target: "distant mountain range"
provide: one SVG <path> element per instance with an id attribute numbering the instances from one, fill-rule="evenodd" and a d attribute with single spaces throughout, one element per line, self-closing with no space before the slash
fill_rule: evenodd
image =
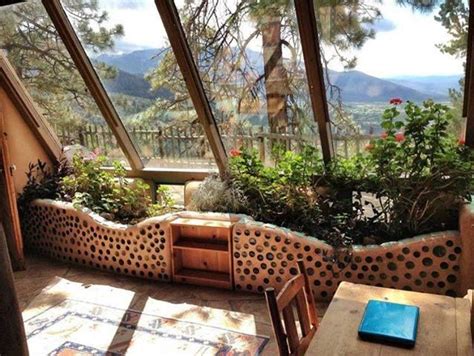
<path id="1" fill-rule="evenodd" d="M 448 76 L 405 76 L 390 78 L 383 78 L 399 85 L 405 86 L 424 93 L 436 95 L 446 95 L 449 89 L 454 88 L 459 89 L 459 81 L 462 75 L 452 75 Z"/>
<path id="2" fill-rule="evenodd" d="M 166 88 L 162 88 L 152 91 L 150 84 L 147 80 L 144 79 L 142 75 L 134 74 L 118 69 L 118 75 L 112 80 L 106 80 L 104 84 L 107 90 L 112 93 L 121 94 L 142 98 L 149 99 L 164 98 L 169 99 L 173 97 L 173 93 Z"/>
<path id="3" fill-rule="evenodd" d="M 161 60 L 168 49 L 164 48 L 160 49 L 151 49 L 135 51 L 129 53 L 119 54 L 102 54 L 95 58 L 95 60 L 108 64 L 128 73 L 142 76 L 155 67 Z"/>
<path id="4" fill-rule="evenodd" d="M 435 76 L 423 77 L 411 76 L 392 78 L 378 78 L 359 71 L 347 71 L 343 72 L 329 71 L 329 78 L 332 84 L 340 88 L 344 102 L 361 103 L 385 102 L 394 97 L 399 97 L 405 100 L 418 101 L 429 99 L 444 101 L 448 99 L 448 88 L 458 88 L 460 76 Z M 94 60 L 106 63 L 117 68 L 119 72 L 118 76 L 113 80 L 105 82 L 105 86 L 110 92 L 150 99 L 160 97 L 165 98 L 172 97 L 172 93 L 166 89 L 162 89 L 152 92 L 149 83 L 144 79 L 144 75 L 155 67 L 161 61 L 168 48 L 141 50 L 123 54 L 105 54 L 98 56 Z M 263 70 L 263 62 L 260 53 L 250 50 L 248 56 L 261 72 Z"/>

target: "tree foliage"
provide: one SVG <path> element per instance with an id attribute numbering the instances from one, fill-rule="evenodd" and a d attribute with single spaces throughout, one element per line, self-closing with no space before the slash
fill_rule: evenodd
<path id="1" fill-rule="evenodd" d="M 245 117 L 253 124 L 258 123 L 270 126 L 272 132 L 278 132 L 287 127 L 296 132 L 315 131 L 309 98 L 296 17 L 292 1 L 242 0 L 229 2 L 220 0 L 188 0 L 179 9 L 182 23 L 190 46 L 200 70 L 202 81 L 213 106 L 215 115 L 223 130 L 234 133 Z M 352 1 L 330 1 L 316 2 L 322 42 L 333 48 L 334 56 L 343 60 L 349 69 L 355 65 L 356 59 L 347 55 L 352 49 L 360 48 L 375 33 L 368 26 L 381 16 L 378 9 L 362 0 Z M 176 62 L 171 51 L 149 77 L 153 87 L 167 85 L 177 94 L 174 100 L 161 103 L 155 110 L 177 108 L 186 103 L 187 93 L 177 69 Z M 262 48 L 263 62 L 254 55 L 255 48 Z M 326 65 L 334 58 L 329 56 L 323 58 Z M 268 122 L 262 121 L 262 114 L 268 117 Z M 341 115 L 345 122 L 351 121 L 347 116 Z"/>
<path id="2" fill-rule="evenodd" d="M 0 48 L 4 50 L 20 78 L 25 84 L 36 102 L 50 121 L 57 124 L 61 127 L 73 128 L 86 121 L 92 122 L 100 116 L 97 107 L 85 86 L 83 81 L 42 4 L 38 1 L 32 1 L 25 4 L 9 7 L 7 11 L 2 11 L 0 18 Z M 78 35 L 81 39 L 83 45 L 90 51 L 95 52 L 114 47 L 114 37 L 123 35 L 123 29 L 120 25 L 110 28 L 103 26 L 108 22 L 107 13 L 99 11 L 97 0 L 66 0 L 63 4 L 69 17 L 76 25 Z M 114 69 L 101 65 L 100 70 L 104 78 L 114 77 Z"/>

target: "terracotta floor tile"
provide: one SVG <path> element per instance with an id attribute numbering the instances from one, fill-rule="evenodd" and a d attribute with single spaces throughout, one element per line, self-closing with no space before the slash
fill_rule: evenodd
<path id="1" fill-rule="evenodd" d="M 272 330 L 264 296 L 259 294 L 224 290 L 190 285 L 166 283 L 130 277 L 102 271 L 67 264 L 36 256 L 27 256 L 27 271 L 15 272 L 15 282 L 20 305 L 23 311 L 30 301 L 40 293 L 56 276 L 80 283 L 106 285 L 135 292 L 134 297 L 129 308 L 141 310 L 149 298 L 177 304 L 185 303 L 202 307 L 208 307 L 226 311 L 231 323 L 239 324 L 238 313 L 250 314 L 253 318 L 257 334 L 270 336 L 270 340 L 264 351 L 264 355 L 278 355 L 276 344 L 273 339 Z M 188 317 L 204 320 L 213 318 L 213 315 L 206 315 L 205 310 L 199 309 L 199 314 L 193 315 L 191 308 L 187 311 Z M 317 303 L 318 314 L 321 318 L 327 308 L 327 303 Z"/>

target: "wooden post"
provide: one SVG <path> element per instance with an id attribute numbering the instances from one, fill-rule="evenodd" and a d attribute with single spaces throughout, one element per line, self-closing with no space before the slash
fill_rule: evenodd
<path id="1" fill-rule="evenodd" d="M 253 148 L 253 133 L 252 128 L 249 128 L 248 130 L 248 134 L 247 147 L 252 150 Z"/>
<path id="2" fill-rule="evenodd" d="M 16 293 L 13 274 L 7 246 L 6 239 L 2 224 L 0 222 L 0 284 L 1 288 L 0 307 L 0 355 L 28 356 L 28 348 L 23 321 Z"/>
<path id="3" fill-rule="evenodd" d="M 85 147 L 85 143 L 84 136 L 83 127 L 81 127 L 83 126 L 79 127 L 79 134 L 78 132 L 79 138 L 79 143 L 80 145 Z"/>
<path id="4" fill-rule="evenodd" d="M 67 137 L 66 136 L 65 130 L 64 127 L 61 127 L 61 133 L 60 140 L 63 145 L 68 145 L 70 144 Z"/>
<path id="5" fill-rule="evenodd" d="M 159 128 L 158 133 L 158 144 L 159 154 L 159 158 L 164 158 L 164 154 L 163 139 L 163 132 L 162 128 Z"/>
<path id="6" fill-rule="evenodd" d="M 171 139 L 171 155 L 173 159 L 176 157 L 175 148 L 175 138 L 174 127 L 172 126 L 170 127 L 169 128 L 169 132 Z"/>
<path id="7" fill-rule="evenodd" d="M 100 127 L 101 131 L 102 141 L 103 141 L 102 146 L 99 146 L 99 148 L 102 147 L 104 151 L 103 153 L 107 156 L 108 154 L 107 142 L 106 133 L 106 127 L 105 127 L 101 125 Z"/>
<path id="8" fill-rule="evenodd" d="M 93 136 L 95 141 L 93 145 L 96 147 L 100 147 L 100 145 L 97 126 L 95 123 L 93 126 Z"/>
<path id="9" fill-rule="evenodd" d="M 180 127 L 176 127 L 176 133 L 177 145 L 178 157 L 176 158 L 180 159 L 181 157 L 182 151 L 183 153 L 181 142 L 181 129 Z"/>
<path id="10" fill-rule="evenodd" d="M 357 133 L 355 138 L 356 142 L 356 153 L 359 154 L 360 152 L 360 133 Z"/>
<path id="11" fill-rule="evenodd" d="M 259 133 L 259 138 L 258 136 L 259 142 L 259 149 L 260 159 L 264 164 L 265 160 L 265 145 L 264 130 L 263 126 L 260 126 Z"/>

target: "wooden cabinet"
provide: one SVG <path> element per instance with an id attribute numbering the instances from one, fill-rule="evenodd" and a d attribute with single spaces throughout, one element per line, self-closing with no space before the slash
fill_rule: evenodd
<path id="1" fill-rule="evenodd" d="M 178 282 L 232 289 L 233 288 L 232 271 L 232 257 L 231 244 L 233 222 L 227 221 L 196 219 L 179 218 L 171 223 L 173 280 Z"/>

